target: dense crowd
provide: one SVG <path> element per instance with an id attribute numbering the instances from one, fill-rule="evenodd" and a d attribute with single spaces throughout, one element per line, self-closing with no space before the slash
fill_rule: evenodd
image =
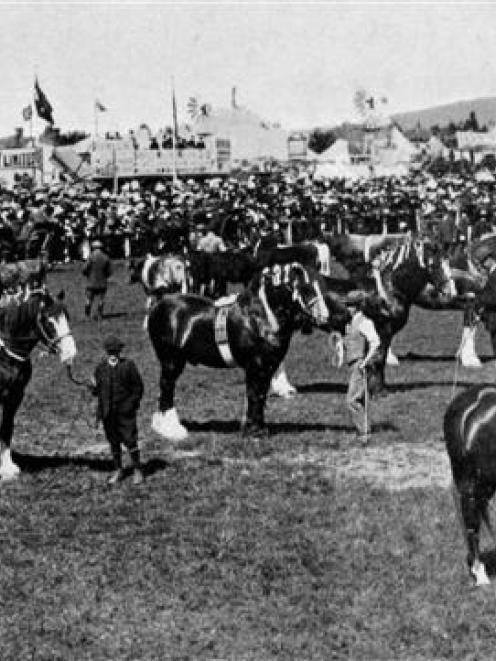
<path id="1" fill-rule="evenodd" d="M 113 257 L 121 257 L 146 253 L 177 252 L 195 247 L 202 235 L 209 230 L 222 238 L 227 248 L 254 245 L 262 235 L 271 234 L 281 243 L 317 239 L 326 233 L 367 233 L 418 231 L 436 238 L 444 245 L 492 232 L 496 222 L 494 183 L 477 182 L 474 177 L 446 175 L 438 179 L 420 172 L 407 177 L 372 179 L 354 182 L 346 180 L 314 180 L 310 174 L 278 173 L 263 175 L 172 182 L 126 182 L 116 194 L 95 183 L 59 184 L 32 188 L 20 185 L 9 190 L 0 188 L 0 247 L 4 258 L 34 256 L 43 250 L 49 251 L 51 260 L 72 261 L 86 256 L 89 243 L 96 238 L 100 239 Z"/>

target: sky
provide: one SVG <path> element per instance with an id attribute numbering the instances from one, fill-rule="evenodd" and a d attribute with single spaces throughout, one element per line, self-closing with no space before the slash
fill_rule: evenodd
<path id="1" fill-rule="evenodd" d="M 387 97 L 389 112 L 394 113 L 477 96 L 496 96 L 496 3 L 483 3 L 337 2 L 177 2 L 173 3 L 67 2 L 8 3 L 0 0 L 0 68 L 1 74 L 0 135 L 12 133 L 14 127 L 24 125 L 20 111 L 31 101 L 35 74 L 54 109 L 55 122 L 64 131 L 78 129 L 93 131 L 95 98 L 109 109 L 99 115 L 99 130 L 127 130 L 145 122 L 154 130 L 171 123 L 171 87 L 173 78 L 179 121 L 187 121 L 187 99 L 193 95 L 216 108 L 229 106 L 232 86 L 237 88 L 237 103 L 288 129 L 331 126 L 345 120 L 357 120 L 353 94 L 361 87 L 374 96 Z M 35 133 L 44 127 L 42 120 L 35 120 Z"/>

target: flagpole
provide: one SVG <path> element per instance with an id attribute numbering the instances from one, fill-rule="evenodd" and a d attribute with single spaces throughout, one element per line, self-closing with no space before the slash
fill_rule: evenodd
<path id="1" fill-rule="evenodd" d="M 177 182 L 176 159 L 176 122 L 175 107 L 174 84 L 174 78 L 172 75 L 171 79 L 172 99 L 173 128 L 172 133 L 172 159 L 173 181 L 174 186 Z"/>

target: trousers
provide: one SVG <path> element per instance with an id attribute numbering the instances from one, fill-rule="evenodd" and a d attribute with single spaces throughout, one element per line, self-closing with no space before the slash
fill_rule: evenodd
<path id="1" fill-rule="evenodd" d="M 346 397 L 346 403 L 353 424 L 355 428 L 360 435 L 370 434 L 370 424 L 368 420 L 366 426 L 365 416 L 365 412 L 366 376 L 364 370 L 359 369 L 359 361 L 356 361 L 349 366 L 349 372 L 348 387 Z"/>

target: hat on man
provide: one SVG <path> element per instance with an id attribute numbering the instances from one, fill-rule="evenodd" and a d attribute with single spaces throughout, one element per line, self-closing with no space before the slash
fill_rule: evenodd
<path id="1" fill-rule="evenodd" d="M 106 352 L 110 354 L 115 354 L 120 352 L 125 345 L 117 336 L 113 335 L 109 335 L 104 339 L 103 346 Z"/>
<path id="2" fill-rule="evenodd" d="M 102 248 L 103 246 L 102 242 L 101 241 L 97 239 L 97 240 L 92 241 L 91 246 L 93 248 Z"/>
<path id="3" fill-rule="evenodd" d="M 346 296 L 344 303 L 347 305 L 359 306 L 363 304 L 365 300 L 365 293 L 360 290 L 351 290 Z"/>

